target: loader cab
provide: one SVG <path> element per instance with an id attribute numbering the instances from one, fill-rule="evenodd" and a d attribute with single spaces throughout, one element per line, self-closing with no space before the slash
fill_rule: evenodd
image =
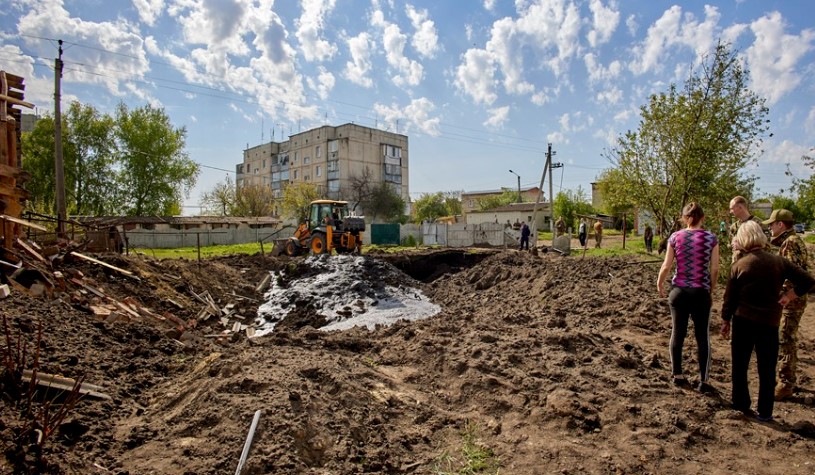
<path id="1" fill-rule="evenodd" d="M 333 227 L 338 227 L 348 214 L 348 210 L 347 203 L 327 200 L 319 200 L 311 203 L 309 218 L 309 228 L 312 230 L 321 226 L 330 225 Z"/>

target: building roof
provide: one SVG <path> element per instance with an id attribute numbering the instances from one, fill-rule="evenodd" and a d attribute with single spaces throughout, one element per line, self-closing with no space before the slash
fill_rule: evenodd
<path id="1" fill-rule="evenodd" d="M 491 195 L 500 194 L 506 191 L 516 192 L 517 188 L 507 187 L 502 187 L 504 188 L 493 190 L 469 191 L 462 192 L 462 196 L 479 195 Z M 532 186 L 534 187 L 521 188 L 521 192 L 539 191 L 539 188 L 536 186 Z"/>
<path id="2" fill-rule="evenodd" d="M 120 216 L 80 216 L 71 218 L 83 224 L 104 225 L 145 224 L 237 224 L 245 223 L 248 224 L 277 224 L 281 222 L 281 219 L 270 217 L 243 217 L 221 216 L 136 216 L 132 217 Z"/>
<path id="3" fill-rule="evenodd" d="M 535 202 L 525 202 L 523 203 L 515 203 L 481 211 L 472 211 L 467 214 L 487 213 L 504 212 L 530 212 L 535 210 Z M 538 210 L 549 210 L 549 202 L 540 202 L 538 205 Z"/>

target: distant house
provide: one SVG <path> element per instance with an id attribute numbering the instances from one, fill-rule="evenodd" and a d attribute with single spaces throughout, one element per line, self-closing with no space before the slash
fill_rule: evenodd
<path id="1" fill-rule="evenodd" d="M 479 200 L 486 198 L 500 196 L 507 191 L 509 191 L 517 193 L 517 189 L 505 188 L 480 191 L 465 192 L 461 193 L 462 210 L 465 220 L 468 213 L 479 210 Z M 521 188 L 520 193 L 523 202 L 530 202 L 534 203 L 538 198 L 540 190 L 538 187 L 532 187 L 530 188 Z"/>
<path id="2" fill-rule="evenodd" d="M 535 229 L 542 230 L 550 230 L 549 221 L 550 206 L 548 202 L 537 204 L 537 213 L 535 213 L 535 202 L 528 202 L 524 203 L 515 203 L 484 211 L 471 211 L 466 216 L 466 224 L 498 223 L 514 225 L 517 222 L 525 222 L 531 225 L 534 216 L 536 224 Z"/>

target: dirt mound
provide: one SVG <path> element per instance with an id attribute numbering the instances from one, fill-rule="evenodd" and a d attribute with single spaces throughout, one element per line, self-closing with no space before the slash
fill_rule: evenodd
<path id="1" fill-rule="evenodd" d="M 14 297 L 2 302 L 12 337 L 34 343 L 39 325 L 43 328 L 39 357 L 40 370 L 101 385 L 112 400 L 81 399 L 45 447 L 46 473 L 217 474 L 234 472 L 255 410 L 263 411 L 244 474 L 419 473 L 480 473 L 777 473 L 812 473 L 814 408 L 803 400 L 812 391 L 815 366 L 805 355 L 815 350 L 812 307 L 804 314 L 798 398 L 776 405 L 777 424 L 759 424 L 728 408 L 729 347 L 714 337 L 712 383 L 718 392 L 708 395 L 670 385 L 667 349 L 671 321 L 666 303 L 654 289 L 658 265 L 633 258 L 598 259 L 501 251 L 487 253 L 462 266 L 450 253 L 444 259 L 445 270 L 434 279 L 430 259 L 420 265 L 424 284 L 383 264 L 347 262 L 362 294 L 377 299 L 387 287 L 417 289 L 441 310 L 430 318 L 367 329 L 320 332 L 336 305 L 326 303 L 355 285 L 350 277 L 323 297 L 301 281 L 331 275 L 324 262 L 251 256 L 196 262 L 121 258 L 113 262 L 140 275 L 140 282 L 82 263 L 81 271 L 111 293 L 136 296 L 151 307 L 172 309 L 186 319 L 193 319 L 203 304 L 195 297 L 207 290 L 219 304 L 237 303 L 242 314 L 253 318 L 266 299 L 255 289 L 271 271 L 280 289 L 301 288 L 287 317 L 267 335 L 249 339 L 237 333 L 230 339 L 210 338 L 219 325 L 208 320 L 192 330 L 199 337 L 180 343 L 146 320 L 111 324 L 95 321 L 83 306 Z M 20 456 L 9 449 L 22 420 L 19 407 L 4 403 L 0 417 L 6 457 L 0 473 L 13 473 Z M 691 338 L 686 344 L 685 371 L 693 375 L 695 349 Z M 714 310 L 712 332 L 717 331 L 718 314 Z"/>

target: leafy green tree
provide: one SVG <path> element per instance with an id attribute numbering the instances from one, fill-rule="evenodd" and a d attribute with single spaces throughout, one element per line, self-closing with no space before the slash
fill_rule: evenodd
<path id="1" fill-rule="evenodd" d="M 798 222 L 811 222 L 815 217 L 812 213 L 815 213 L 815 173 L 806 178 L 799 178 L 793 177 L 793 190 L 797 192 L 796 205 L 800 212 L 800 218 L 798 214 L 794 214 Z M 801 159 L 805 165 L 811 168 L 815 171 L 815 157 L 804 155 Z M 793 176 L 789 169 L 786 174 Z"/>
<path id="2" fill-rule="evenodd" d="M 589 201 L 582 187 L 578 187 L 576 191 L 568 190 L 560 192 L 556 195 L 553 205 L 555 217 L 562 216 L 568 227 L 576 230 L 579 223 L 578 214 L 583 215 L 589 215 L 594 214 L 594 210 Z"/>
<path id="3" fill-rule="evenodd" d="M 449 210 L 445 201 L 445 196 L 441 191 L 434 193 L 426 193 L 412 203 L 415 211 L 415 221 L 420 222 L 427 220 L 432 222 L 437 218 L 450 215 Z"/>
<path id="4" fill-rule="evenodd" d="M 618 138 L 616 146 L 605 153 L 615 167 L 601 176 L 599 181 L 606 206 L 622 208 L 633 206 L 651 213 L 663 234 L 670 231 L 670 225 L 689 201 L 697 200 L 707 209 L 726 209 L 731 198 L 738 193 L 749 198 L 756 178 L 745 174 L 746 166 L 755 161 L 768 126 L 766 101 L 748 89 L 749 75 L 729 46 L 720 42 L 697 69 L 693 69 L 682 90 L 672 83 L 667 92 L 652 95 L 647 105 L 641 107 L 642 118 L 638 130 L 627 132 Z"/>
<path id="5" fill-rule="evenodd" d="M 44 214 L 55 214 L 55 177 L 54 144 L 55 124 L 53 116 L 45 115 L 36 122 L 33 131 L 22 134 L 21 142 L 22 158 L 22 168 L 31 175 L 25 186 L 31 195 L 28 206 L 33 211 Z M 66 200 L 66 208 L 71 208 Z M 64 157 L 67 151 L 63 150 Z"/>
<path id="6" fill-rule="evenodd" d="M 447 209 L 447 215 L 451 215 L 453 216 L 462 214 L 462 204 L 461 197 L 462 191 L 449 191 L 443 193 L 444 197 L 444 202 Z"/>
<path id="7" fill-rule="evenodd" d="M 149 215 L 167 215 L 180 208 L 183 197 L 188 196 L 200 172 L 200 167 L 188 157 L 184 149 L 185 145 L 186 128 L 174 128 L 163 109 L 153 107 L 149 105 L 131 110 L 121 102 L 117 108 L 115 120 L 118 160 L 119 208 L 123 214 L 140 216 Z"/>
<path id="8" fill-rule="evenodd" d="M 284 217 L 295 220 L 298 222 L 303 222 L 308 218 L 310 205 L 311 202 L 321 198 L 315 185 L 311 183 L 303 182 L 289 183 L 283 188 L 282 199 L 280 202 L 281 212 Z"/>
<path id="9" fill-rule="evenodd" d="M 507 188 L 504 188 L 501 194 L 483 197 L 476 200 L 478 207 L 480 211 L 485 211 L 514 203 L 518 201 L 518 192 Z"/>
<path id="10" fill-rule="evenodd" d="M 372 223 L 379 219 L 388 222 L 400 222 L 406 206 L 404 199 L 387 183 L 383 182 L 372 187 L 370 200 L 364 207 L 366 214 L 370 215 Z"/>
<path id="11" fill-rule="evenodd" d="M 66 173 L 71 179 L 75 207 L 73 213 L 81 215 L 103 215 L 110 214 L 113 208 L 109 194 L 114 163 L 114 148 L 113 137 L 114 123 L 111 117 L 100 113 L 91 106 L 74 101 L 70 105 L 67 112 L 67 127 L 62 130 L 67 131 L 67 137 L 70 144 L 70 159 L 66 168 Z"/>

